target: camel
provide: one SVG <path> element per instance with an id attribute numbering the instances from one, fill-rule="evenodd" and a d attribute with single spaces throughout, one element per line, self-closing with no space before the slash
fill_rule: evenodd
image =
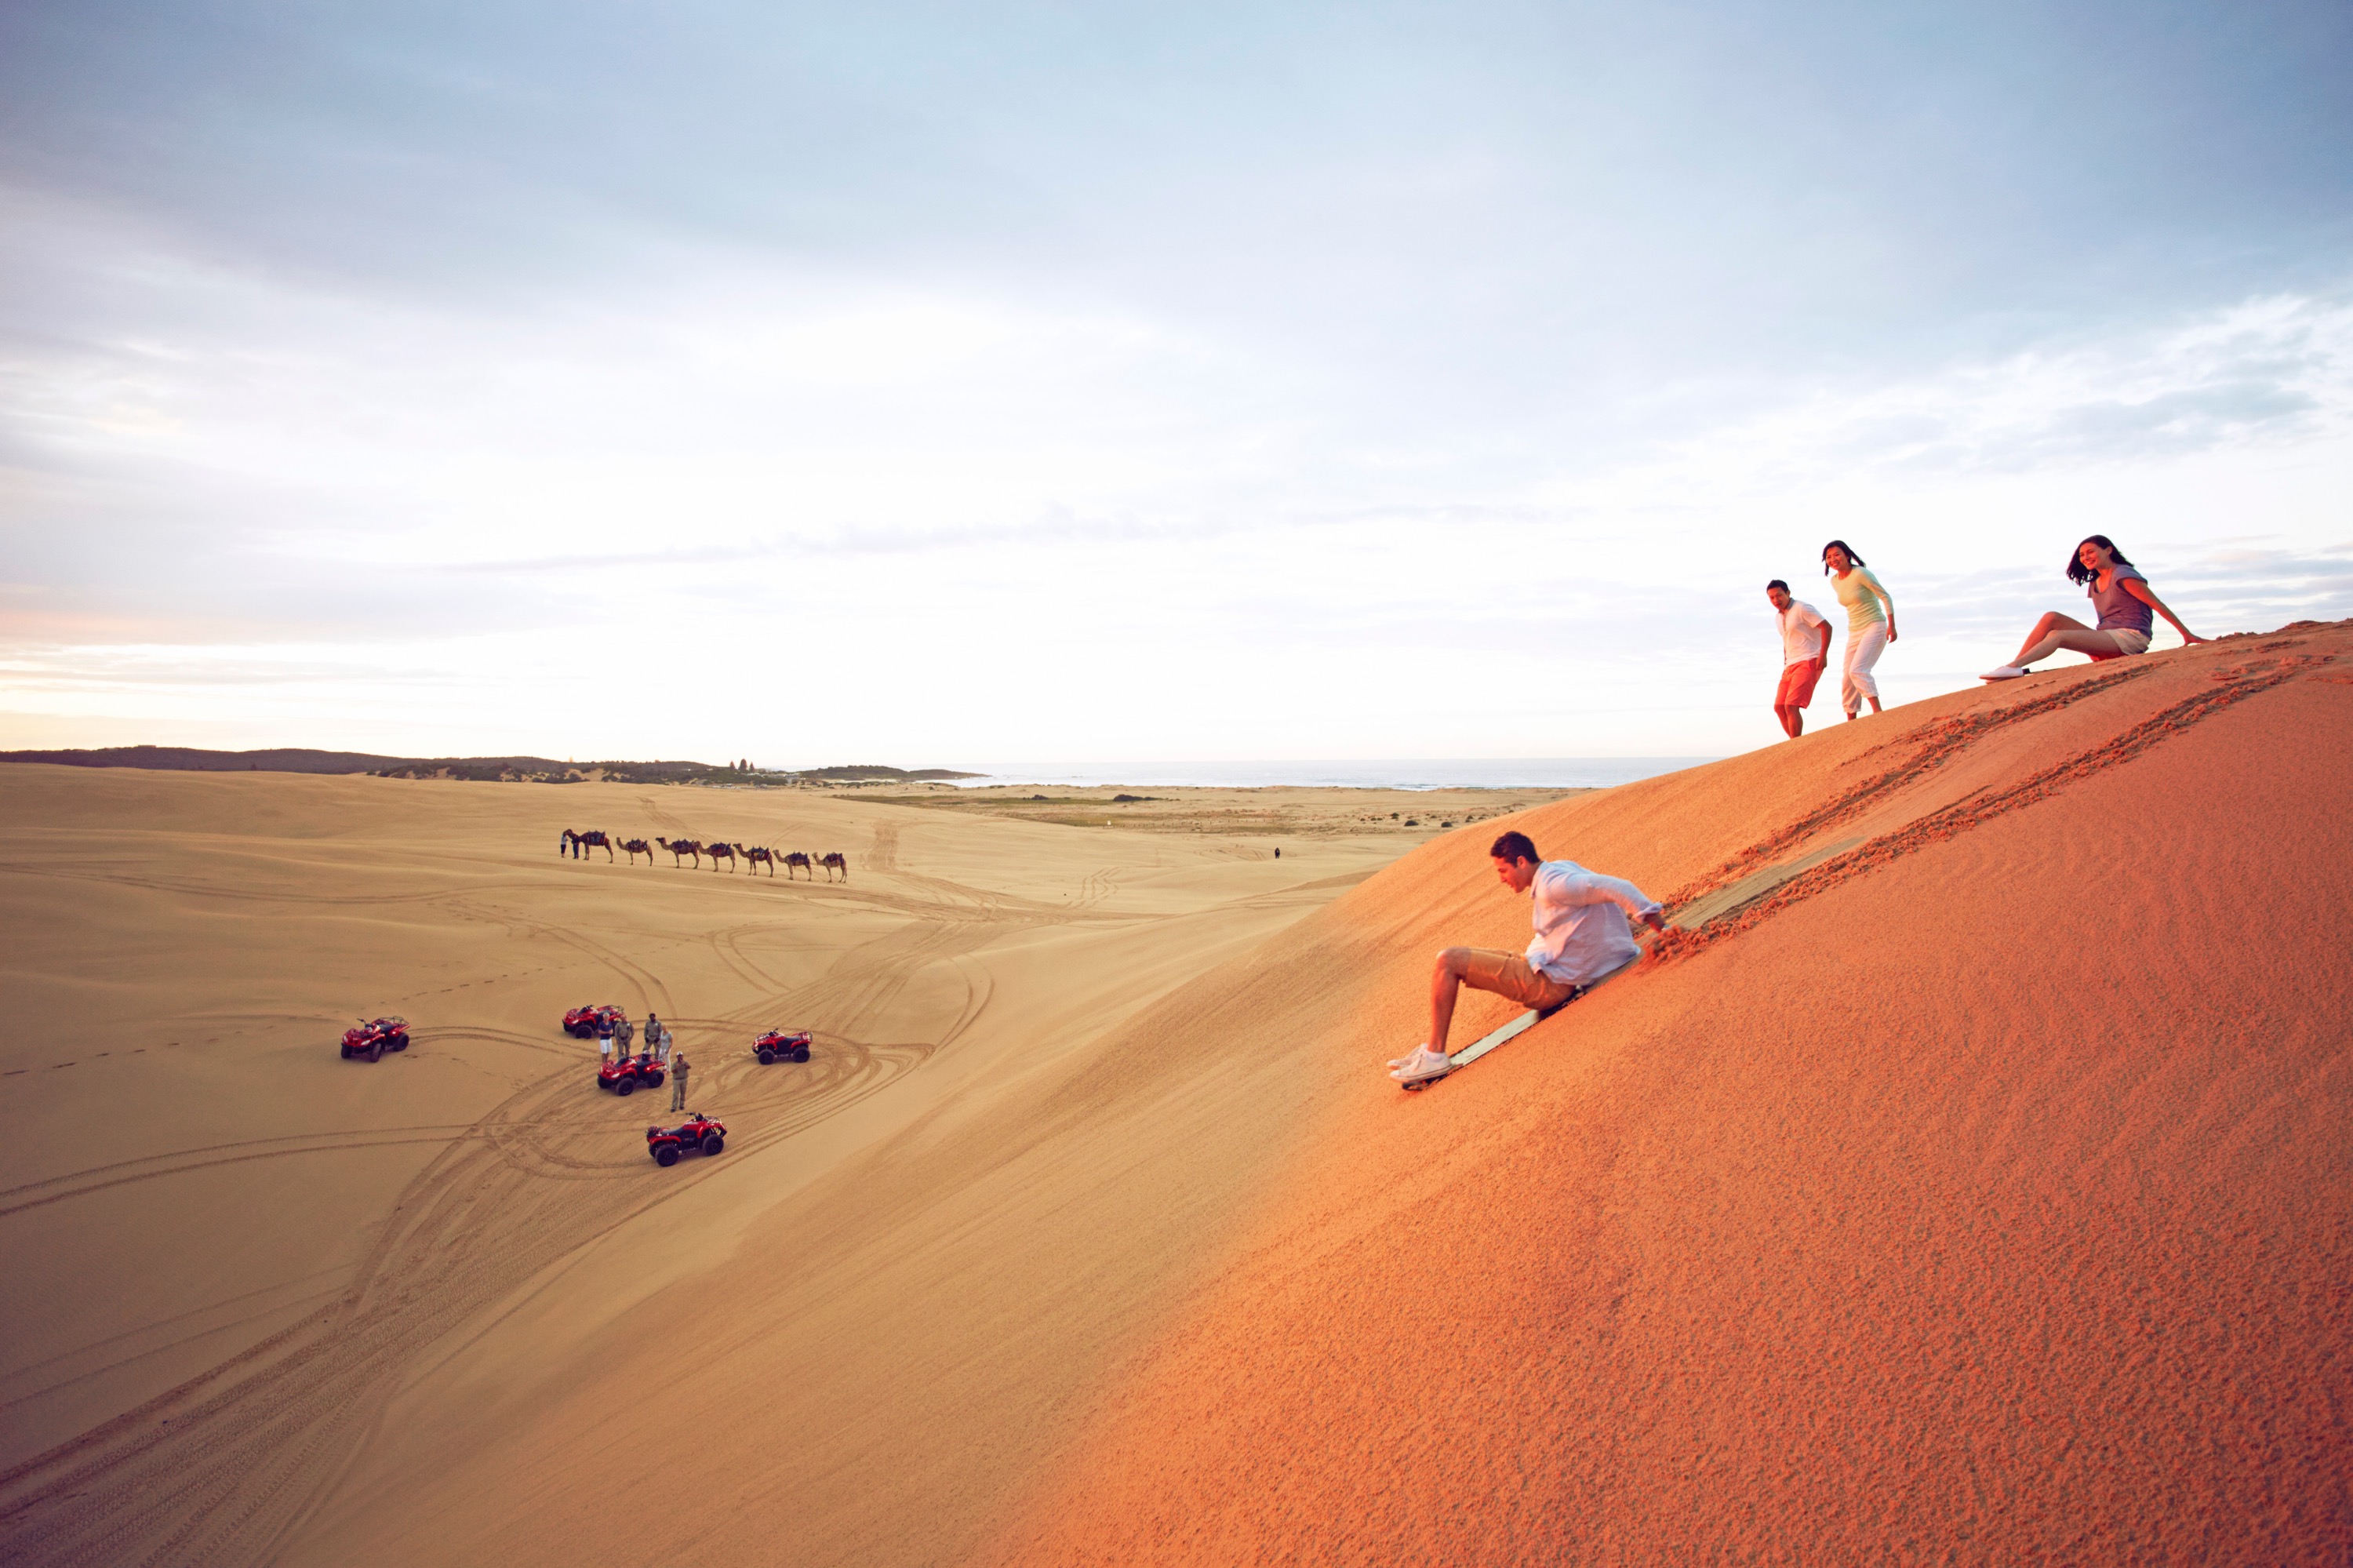
<path id="1" fill-rule="evenodd" d="M 837 869 L 840 870 L 842 881 L 849 880 L 849 864 L 846 856 L 837 852 L 828 852 L 819 863 L 828 873 L 828 881 L 832 880 L 832 873 Z"/>
<path id="2" fill-rule="evenodd" d="M 712 860 L 714 873 L 722 858 L 728 861 L 731 874 L 735 871 L 736 852 L 733 846 L 724 842 L 715 842 L 706 846 L 705 853 Z"/>
<path id="3" fill-rule="evenodd" d="M 612 842 L 605 832 L 593 830 L 582 832 L 566 829 L 560 839 L 560 845 L 566 840 L 575 858 L 585 858 L 585 850 L 589 847 L 603 847 L 607 849 L 609 863 L 613 859 Z"/>
<path id="4" fill-rule="evenodd" d="M 803 852 L 792 852 L 782 857 L 787 870 L 788 880 L 792 877 L 795 869 L 809 872 L 813 880 L 814 872 L 810 856 Z"/>
<path id="5" fill-rule="evenodd" d="M 765 863 L 768 867 L 768 874 L 773 878 L 775 864 L 775 857 L 772 851 L 766 846 L 742 846 L 742 853 L 747 871 L 754 871 L 759 864 Z"/>
<path id="6" fill-rule="evenodd" d="M 644 839 L 630 839 L 621 842 L 618 847 L 624 851 L 633 864 L 635 853 L 644 853 L 648 854 L 649 867 L 653 863 L 654 851 Z"/>
<path id="7" fill-rule="evenodd" d="M 699 842 L 688 840 L 672 841 L 658 836 L 656 842 L 660 848 L 672 853 L 674 858 L 674 868 L 680 862 L 680 857 L 692 857 L 698 867 L 705 847 Z"/>

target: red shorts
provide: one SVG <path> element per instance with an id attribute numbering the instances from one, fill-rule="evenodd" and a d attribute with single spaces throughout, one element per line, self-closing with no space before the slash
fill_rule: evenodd
<path id="1" fill-rule="evenodd" d="M 1820 662 L 1807 660 L 1786 665 L 1778 690 L 1774 705 L 1778 708 L 1785 707 L 1804 708 L 1810 706 L 1824 666 Z"/>

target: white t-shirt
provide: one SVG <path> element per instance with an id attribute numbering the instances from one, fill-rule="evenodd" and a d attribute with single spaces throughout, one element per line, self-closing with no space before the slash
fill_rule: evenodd
<path id="1" fill-rule="evenodd" d="M 1535 936 L 1525 954 L 1527 963 L 1541 973 L 1564 983 L 1585 984 L 1607 974 L 1639 956 L 1628 918 L 1660 912 L 1661 906 L 1626 880 L 1590 872 L 1569 861 L 1543 862 L 1531 886 Z"/>
<path id="2" fill-rule="evenodd" d="M 1785 666 L 1821 656 L 1823 649 L 1822 639 L 1810 628 L 1827 625 L 1826 618 L 1808 604 L 1793 599 L 1788 608 L 1777 615 L 1785 651 Z"/>

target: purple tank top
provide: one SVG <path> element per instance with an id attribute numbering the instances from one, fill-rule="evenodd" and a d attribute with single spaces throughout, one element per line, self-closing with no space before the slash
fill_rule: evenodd
<path id="1" fill-rule="evenodd" d="M 2086 591 L 2098 611 L 2097 630 L 2127 630 L 2147 635 L 2153 631 L 2153 611 L 2147 603 L 2129 593 L 2123 585 L 2126 577 L 2147 582 L 2145 575 L 2130 565 L 2119 565 L 2111 569 L 2108 589 L 2100 591 L 2095 576 Z"/>

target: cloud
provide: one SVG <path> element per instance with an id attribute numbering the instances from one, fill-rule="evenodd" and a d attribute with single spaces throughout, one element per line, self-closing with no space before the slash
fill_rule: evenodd
<path id="1" fill-rule="evenodd" d="M 2337 603 L 2353 345 L 2342 7 L 2171 16 L 2000 5 L 1881 13 L 1744 4 L 1113 11 L 1045 7 L 476 6 L 459 13 L 38 4 L 0 15 L 0 599 L 20 710 L 207 711 L 264 740 L 356 723 L 465 731 L 560 754 L 582 690 L 614 694 L 640 750 L 740 752 L 797 659 L 920 703 L 794 695 L 797 725 L 881 756 L 904 724 L 986 755 L 1065 753 L 1073 712 L 1100 743 L 1237 756 L 1249 744 L 1395 754 L 1400 716 L 1442 710 L 1428 745 L 1522 753 L 1527 712 L 1742 713 L 1764 577 L 1803 578 L 1828 533 L 1864 540 L 1913 617 L 1891 683 L 1957 669 L 2067 591 L 2048 563 L 2084 531 L 2115 533 L 2198 615 L 2232 623 Z M 1628 717 L 1613 746 L 1729 750 L 1740 732 Z"/>

